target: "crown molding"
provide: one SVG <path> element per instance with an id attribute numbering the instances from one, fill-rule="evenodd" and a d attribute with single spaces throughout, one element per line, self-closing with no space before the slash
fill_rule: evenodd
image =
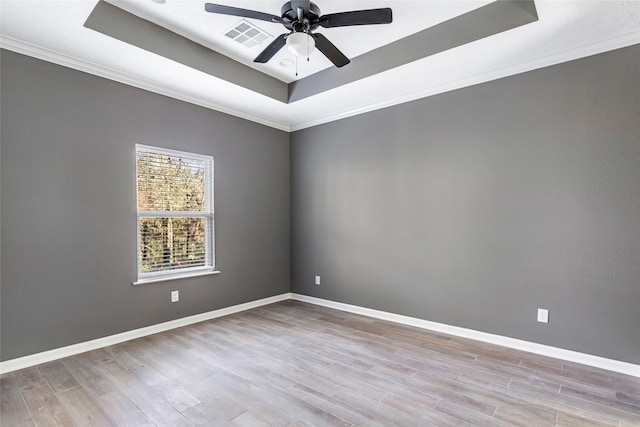
<path id="1" fill-rule="evenodd" d="M 313 120 L 289 125 L 292 132 L 381 109 L 405 103 L 419 99 L 507 77 L 563 63 L 626 47 L 640 43 L 640 32 L 633 32 L 605 40 L 570 49 L 530 60 L 495 69 L 479 74 L 433 86 L 409 92 L 399 96 L 391 98 L 381 102 L 348 109 Z"/>
<path id="2" fill-rule="evenodd" d="M 297 131 L 354 116 L 462 88 L 570 61 L 575 60 L 640 43 L 640 32 L 633 32 L 597 42 L 504 67 L 494 69 L 487 72 L 406 93 L 377 103 L 350 108 L 312 120 L 298 123 L 286 123 L 278 122 L 237 110 L 171 90 L 142 78 L 31 44 L 9 37 L 0 35 L 0 47 L 22 54 L 115 81 L 227 114 L 288 132 Z"/>
<path id="3" fill-rule="evenodd" d="M 183 101 L 209 109 L 227 114 L 284 131 L 290 132 L 291 128 L 288 124 L 275 121 L 234 109 L 180 92 L 172 90 L 138 76 L 123 72 L 78 58 L 32 44 L 4 35 L 0 35 L 0 47 L 11 51 L 73 69 L 148 91 Z"/>

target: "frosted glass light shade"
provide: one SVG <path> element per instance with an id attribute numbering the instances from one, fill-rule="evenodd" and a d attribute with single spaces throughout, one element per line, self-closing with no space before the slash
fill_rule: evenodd
<path id="1" fill-rule="evenodd" d="M 306 33 L 302 32 L 296 32 L 289 35 L 286 40 L 286 44 L 289 51 L 298 56 L 305 56 L 310 55 L 313 51 L 315 47 L 315 40 L 311 36 Z"/>

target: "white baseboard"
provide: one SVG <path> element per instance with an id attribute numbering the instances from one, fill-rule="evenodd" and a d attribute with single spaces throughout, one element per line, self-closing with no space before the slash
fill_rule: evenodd
<path id="1" fill-rule="evenodd" d="M 279 295 L 216 310 L 170 321 L 60 348 L 0 362 L 0 374 L 18 370 L 138 338 L 239 312 L 290 299 L 296 300 L 343 311 L 453 335 L 494 344 L 582 364 L 633 376 L 640 377 L 640 365 L 615 360 L 531 342 L 425 320 L 363 307 L 323 299 L 294 293 L 286 293 Z"/>
<path id="2" fill-rule="evenodd" d="M 291 299 L 318 305 L 343 311 L 416 327 L 489 343 L 573 362 L 633 376 L 640 377 L 640 365 L 615 360 L 550 346 L 517 339 L 449 325 L 406 316 L 368 308 L 323 299 L 299 294 L 291 293 Z"/>
<path id="3" fill-rule="evenodd" d="M 0 374 L 14 371 L 93 350 L 161 332 L 220 317 L 285 300 L 291 299 L 289 292 L 279 295 L 207 312 L 149 326 L 117 334 L 59 348 L 18 358 L 0 362 Z"/>

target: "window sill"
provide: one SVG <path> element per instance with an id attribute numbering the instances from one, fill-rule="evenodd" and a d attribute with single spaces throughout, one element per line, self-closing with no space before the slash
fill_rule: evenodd
<path id="1" fill-rule="evenodd" d="M 141 279 L 131 283 L 134 285 L 139 285 L 158 282 L 175 280 L 179 279 L 196 277 L 208 275 L 218 274 L 221 272 L 217 270 L 206 270 L 204 271 L 198 271 L 186 272 L 181 274 L 177 274 L 165 276 L 150 277 Z"/>

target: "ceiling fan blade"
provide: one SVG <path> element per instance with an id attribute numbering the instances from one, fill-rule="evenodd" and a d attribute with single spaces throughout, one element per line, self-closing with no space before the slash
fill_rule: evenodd
<path id="1" fill-rule="evenodd" d="M 382 8 L 376 9 L 344 12 L 324 15 L 320 18 L 320 25 L 325 28 L 360 25 L 387 24 L 392 22 L 392 10 L 389 8 Z"/>
<path id="2" fill-rule="evenodd" d="M 287 33 L 280 35 L 259 54 L 254 60 L 254 62 L 261 63 L 266 63 L 285 45 L 286 41 Z"/>
<path id="3" fill-rule="evenodd" d="M 271 22 L 281 22 L 282 19 L 278 16 L 273 15 L 257 11 L 216 4 L 209 3 L 205 3 L 205 11 L 213 13 L 228 15 L 261 20 Z"/>
<path id="4" fill-rule="evenodd" d="M 315 40 L 315 47 L 321 52 L 337 67 L 341 67 L 350 63 L 350 60 L 334 45 L 324 36 L 318 33 L 313 33 L 312 36 Z"/>

